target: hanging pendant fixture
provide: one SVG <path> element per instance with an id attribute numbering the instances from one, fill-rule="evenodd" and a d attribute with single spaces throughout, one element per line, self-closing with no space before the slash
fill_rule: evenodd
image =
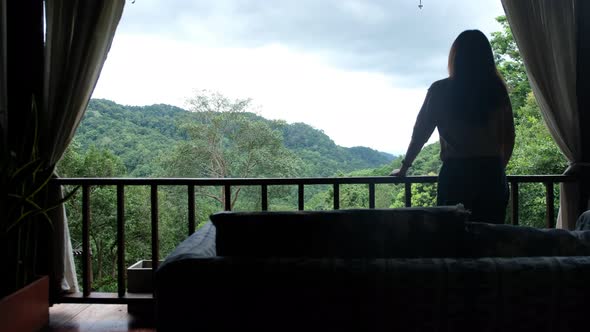
<path id="1" fill-rule="evenodd" d="M 423 0 L 419 0 L 419 3 L 418 8 L 421 9 L 423 8 L 422 1 Z"/>

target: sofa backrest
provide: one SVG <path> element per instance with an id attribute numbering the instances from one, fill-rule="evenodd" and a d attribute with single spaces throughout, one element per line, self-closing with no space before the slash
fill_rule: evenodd
<path id="1" fill-rule="evenodd" d="M 367 257 L 382 258 L 398 258 L 461 257 L 464 251 L 463 243 L 465 222 L 468 214 L 461 206 L 453 207 L 383 209 L 363 209 L 324 211 L 260 212 L 222 212 L 211 215 L 210 218 L 216 228 L 216 247 L 218 256 L 285 257 L 326 257 L 359 258 Z"/>

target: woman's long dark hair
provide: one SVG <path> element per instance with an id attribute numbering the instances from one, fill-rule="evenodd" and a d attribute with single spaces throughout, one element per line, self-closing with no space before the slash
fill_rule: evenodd
<path id="1" fill-rule="evenodd" d="M 480 30 L 466 30 L 456 38 L 449 53 L 448 66 L 449 75 L 452 85 L 451 111 L 454 115 L 471 122 L 484 123 L 492 112 L 499 107 L 504 100 L 507 92 L 504 82 L 496 67 L 491 46 L 486 36 Z"/>

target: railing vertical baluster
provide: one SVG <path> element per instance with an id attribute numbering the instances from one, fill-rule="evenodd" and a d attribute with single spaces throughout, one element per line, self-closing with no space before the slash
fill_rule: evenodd
<path id="1" fill-rule="evenodd" d="M 268 187 L 266 184 L 262 184 L 264 185 L 261 185 L 261 207 L 262 211 L 267 211 L 268 209 Z"/>
<path id="2" fill-rule="evenodd" d="M 125 279 L 125 209 L 124 188 L 124 184 L 118 184 L 117 187 L 117 268 L 118 290 L 118 297 L 124 297 L 126 292 Z"/>
<path id="3" fill-rule="evenodd" d="M 151 185 L 151 218 L 152 254 L 152 285 L 154 285 L 154 296 L 155 298 L 156 272 L 158 267 L 159 259 L 159 247 L 158 224 L 158 186 L 156 185 Z"/>
<path id="4" fill-rule="evenodd" d="M 519 185 L 518 182 L 514 181 L 510 183 L 511 198 L 510 196 L 511 204 L 511 220 L 513 225 L 518 225 L 519 223 L 519 188 L 518 190 Z"/>
<path id="5" fill-rule="evenodd" d="M 411 188 L 412 184 L 411 182 L 407 182 L 404 184 L 405 196 L 405 206 L 407 207 L 411 207 L 412 205 L 411 201 L 412 197 Z"/>
<path id="6" fill-rule="evenodd" d="M 547 182 L 545 183 L 546 193 L 546 224 L 547 228 L 554 228 L 555 226 L 555 222 L 554 199 L 554 183 L 552 182 Z"/>
<path id="7" fill-rule="evenodd" d="M 92 274 L 90 248 L 90 224 L 91 220 L 90 213 L 90 185 L 83 185 L 82 188 L 82 250 L 83 254 L 82 265 L 82 275 L 83 297 L 89 297 L 91 290 L 91 282 Z"/>
<path id="8" fill-rule="evenodd" d="M 192 235 L 195 231 L 195 190 L 194 185 L 190 184 L 192 185 L 188 185 L 187 189 L 188 203 L 188 236 Z"/>
<path id="9" fill-rule="evenodd" d="M 303 184 L 299 184 L 298 187 L 298 210 L 304 211 L 304 186 Z"/>
<path id="10" fill-rule="evenodd" d="M 375 207 L 375 183 L 369 183 L 369 207 L 370 209 L 374 209 Z"/>
<path id="11" fill-rule="evenodd" d="M 340 207 L 340 187 L 338 183 L 334 183 L 333 186 L 333 190 L 334 194 L 333 199 L 333 208 L 334 210 L 338 210 Z"/>
<path id="12" fill-rule="evenodd" d="M 224 187 L 224 207 L 225 211 L 231 211 L 231 186 L 226 184 Z"/>

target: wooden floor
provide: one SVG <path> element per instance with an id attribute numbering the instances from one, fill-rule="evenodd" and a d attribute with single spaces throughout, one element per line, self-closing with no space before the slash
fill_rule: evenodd
<path id="1" fill-rule="evenodd" d="M 84 332 L 88 331 L 93 332 L 156 332 L 153 322 L 148 321 L 137 318 L 127 313 L 127 305 L 98 304 L 55 304 L 50 309 L 50 320 L 49 327 L 43 331 L 54 332 Z"/>

